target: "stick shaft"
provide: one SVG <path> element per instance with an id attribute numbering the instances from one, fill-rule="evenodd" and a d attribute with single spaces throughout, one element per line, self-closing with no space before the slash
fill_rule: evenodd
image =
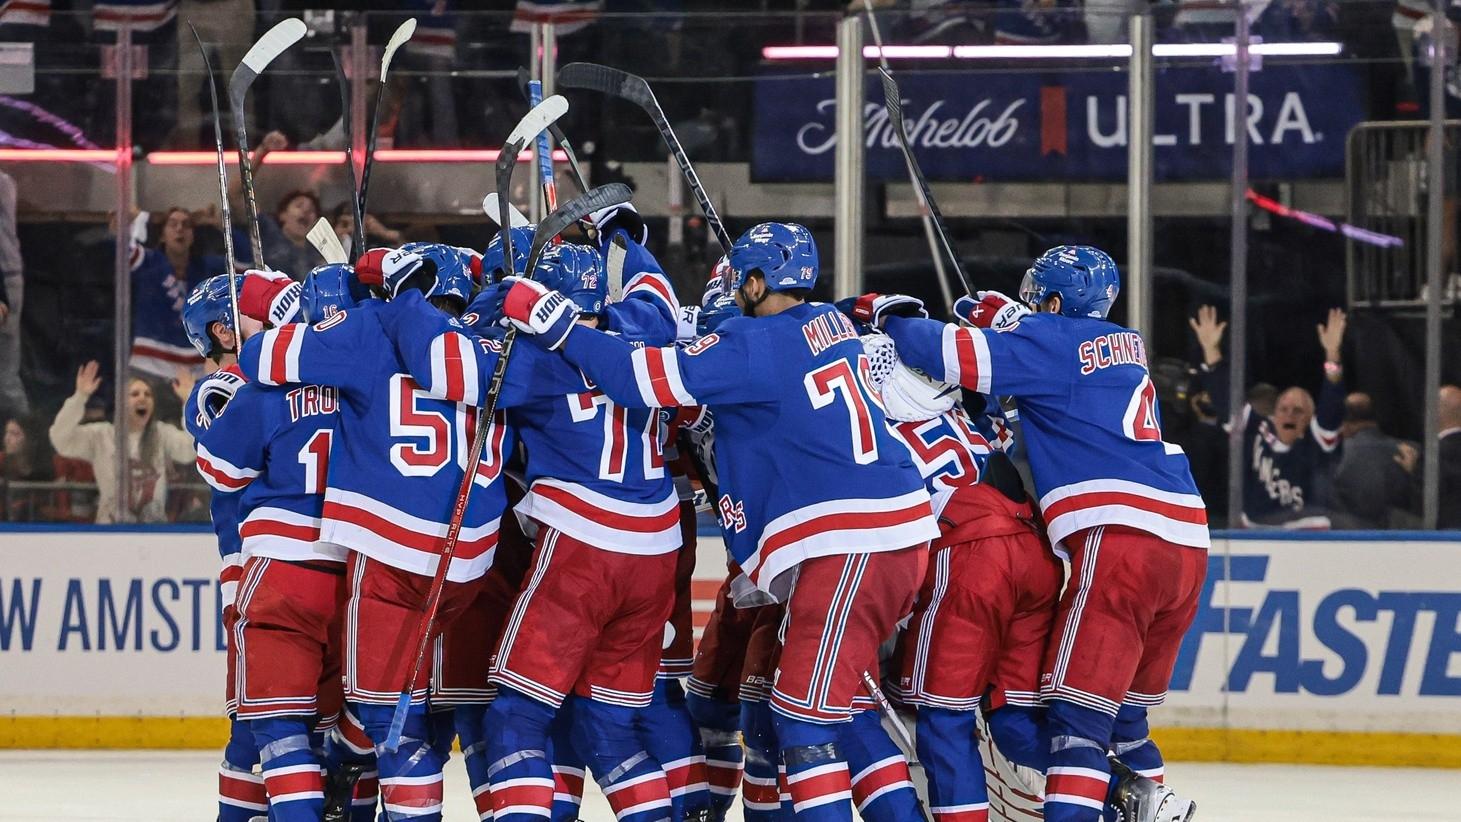
<path id="1" fill-rule="evenodd" d="M 196 41 L 205 67 L 210 95 L 212 122 L 215 138 L 216 158 L 220 192 L 220 205 L 230 299 L 231 316 L 235 337 L 235 349 L 241 345 L 241 327 L 238 303 L 237 285 L 234 278 L 237 265 L 232 228 L 232 220 L 227 188 L 227 176 L 221 115 L 211 61 L 202 41 L 195 28 L 188 22 Z"/>

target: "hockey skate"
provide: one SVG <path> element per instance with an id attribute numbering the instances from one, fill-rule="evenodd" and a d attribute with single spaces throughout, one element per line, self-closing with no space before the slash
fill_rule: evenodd
<path id="1" fill-rule="evenodd" d="M 1123 776 L 1116 789 L 1114 801 L 1118 822 L 1190 822 L 1195 818 L 1196 802 L 1181 798 L 1170 788 L 1149 778 L 1132 775 Z"/>

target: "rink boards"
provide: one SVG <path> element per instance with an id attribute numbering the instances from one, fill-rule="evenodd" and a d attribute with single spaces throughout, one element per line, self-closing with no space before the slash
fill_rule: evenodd
<path id="1" fill-rule="evenodd" d="M 1153 711 L 1154 734 L 1174 759 L 1461 766 L 1461 537 L 1443 541 L 1432 535 L 1321 535 L 1290 539 L 1242 538 L 1215 542 L 1198 616 L 1183 645 L 1166 706 Z M 72 531 L 37 529 L 0 531 L 0 747 L 211 747 L 220 743 L 224 660 L 217 553 L 207 533 L 180 529 Z M 697 568 L 696 625 L 702 624 L 724 567 L 718 537 L 703 536 Z"/>

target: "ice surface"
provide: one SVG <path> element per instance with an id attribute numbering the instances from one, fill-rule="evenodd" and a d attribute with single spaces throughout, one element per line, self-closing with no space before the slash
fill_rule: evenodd
<path id="1" fill-rule="evenodd" d="M 0 818 L 9 822 L 94 821 L 202 822 L 214 818 L 218 754 L 198 751 L 0 751 Z M 1461 772 L 1448 770 L 1172 763 L 1168 771 L 1168 783 L 1199 801 L 1199 822 L 1360 822 L 1364 820 L 1406 820 L 1412 822 L 1461 819 L 1456 803 L 1461 793 Z M 475 819 L 459 755 L 447 766 L 445 821 L 464 822 Z M 582 816 L 588 822 L 612 822 L 613 816 L 599 793 L 590 785 Z"/>

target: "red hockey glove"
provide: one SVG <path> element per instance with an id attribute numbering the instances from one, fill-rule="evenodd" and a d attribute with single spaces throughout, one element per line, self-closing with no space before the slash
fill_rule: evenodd
<path id="1" fill-rule="evenodd" d="M 921 300 L 907 295 L 868 293 L 857 298 L 853 303 L 851 313 L 853 318 L 882 330 L 887 317 L 896 316 L 918 318 L 928 318 L 928 314 Z"/>
<path id="2" fill-rule="evenodd" d="M 997 331 L 1003 331 L 1014 327 L 1025 316 L 1032 312 L 1028 307 L 997 291 L 978 291 L 973 297 L 965 296 L 955 301 L 954 312 L 957 317 L 975 327 Z"/>
<path id="3" fill-rule="evenodd" d="M 279 271 L 247 270 L 238 296 L 240 313 L 256 320 L 278 326 L 299 320 L 301 286 Z"/>
<path id="4" fill-rule="evenodd" d="M 360 282 L 368 286 L 382 288 L 390 298 L 396 296 L 405 282 L 423 266 L 424 260 L 416 253 L 399 249 L 375 248 L 369 250 L 356 261 L 355 266 L 356 275 Z"/>
<path id="5" fill-rule="evenodd" d="M 520 332 L 529 335 L 535 343 L 548 350 L 555 350 L 562 345 L 578 317 L 577 307 L 569 298 L 534 281 L 518 277 L 505 277 L 503 282 L 512 284 L 503 303 L 503 314 Z"/>

